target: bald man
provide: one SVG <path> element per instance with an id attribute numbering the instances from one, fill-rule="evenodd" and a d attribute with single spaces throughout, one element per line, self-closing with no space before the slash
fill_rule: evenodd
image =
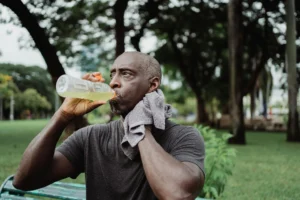
<path id="1" fill-rule="evenodd" d="M 121 119 L 105 124 L 97 124 L 80 129 L 70 136 L 63 144 L 56 148 L 57 142 L 63 130 L 74 117 L 81 116 L 106 103 L 99 101 L 91 102 L 87 100 L 66 98 L 61 106 L 54 115 L 46 127 L 34 138 L 25 151 L 13 183 L 15 187 L 24 190 L 30 190 L 39 188 L 68 177 L 75 178 L 81 173 L 85 173 L 86 178 L 87 198 L 92 200 L 127 199 L 139 199 L 143 200 L 150 199 L 194 199 L 202 188 L 204 183 L 204 142 L 198 131 L 192 127 L 179 125 L 165 119 L 165 130 L 156 129 L 153 125 L 145 125 L 145 135 L 138 143 L 136 148 L 138 155 L 132 159 L 125 155 L 121 147 L 121 143 L 124 138 L 124 120 L 136 106 L 145 96 L 158 90 L 161 82 L 161 71 L 159 63 L 152 57 L 138 52 L 125 52 L 116 59 L 111 68 L 111 80 L 110 85 L 118 96 L 110 102 L 112 112 L 121 115 Z M 96 77 L 99 73 L 86 74 L 83 79 L 98 82 Z"/>

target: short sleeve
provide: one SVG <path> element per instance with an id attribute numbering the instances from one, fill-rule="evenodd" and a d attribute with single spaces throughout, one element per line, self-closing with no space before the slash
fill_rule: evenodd
<path id="1" fill-rule="evenodd" d="M 186 127 L 182 129 L 181 129 L 175 138 L 171 143 L 171 149 L 170 154 L 178 160 L 182 162 L 190 162 L 196 164 L 205 174 L 204 167 L 205 151 L 205 147 L 203 138 L 199 132 L 195 128 L 191 127 Z"/>
<path id="2" fill-rule="evenodd" d="M 56 151 L 57 151 L 63 154 L 71 163 L 78 172 L 78 174 L 74 177 L 71 178 L 76 178 L 78 175 L 84 171 L 84 142 L 83 135 L 87 135 L 87 129 L 85 128 L 81 128 L 83 129 L 80 129 L 75 132 L 64 141 L 61 145 L 57 147 Z"/>

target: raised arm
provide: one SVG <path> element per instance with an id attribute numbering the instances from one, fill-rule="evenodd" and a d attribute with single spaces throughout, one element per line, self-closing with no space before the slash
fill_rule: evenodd
<path id="1" fill-rule="evenodd" d="M 87 100 L 66 98 L 62 105 L 54 115 L 46 126 L 29 144 L 24 153 L 20 164 L 14 178 L 13 184 L 16 188 L 24 190 L 30 190 L 42 187 L 56 181 L 73 175 L 77 173 L 75 169 L 65 156 L 60 153 L 55 151 L 55 148 L 59 138 L 65 128 L 74 117 L 81 116 L 89 112 L 99 106 L 106 102 L 97 101 L 91 102 Z M 82 78 L 92 81 L 100 81 L 93 76 L 99 73 L 94 73 L 92 74 L 87 74 Z"/>
<path id="2" fill-rule="evenodd" d="M 202 188 L 204 184 L 204 175 L 197 165 L 189 162 L 181 162 L 175 159 L 162 148 L 155 140 L 151 133 L 149 126 L 146 130 L 145 138 L 141 141 L 140 141 L 138 145 L 143 165 L 147 179 L 153 191 L 158 198 L 162 200 L 165 199 L 170 199 L 174 200 L 181 199 L 195 199 L 198 193 Z"/>

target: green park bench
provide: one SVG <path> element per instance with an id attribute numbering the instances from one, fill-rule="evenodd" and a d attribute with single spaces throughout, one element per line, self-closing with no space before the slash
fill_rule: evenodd
<path id="1" fill-rule="evenodd" d="M 69 183 L 60 182 L 56 182 L 45 187 L 38 189 L 30 191 L 25 191 L 17 189 L 12 185 L 13 177 L 14 176 L 9 176 L 4 182 L 0 188 L 0 200 L 32 200 L 41 199 L 42 197 L 46 197 L 52 199 L 76 200 L 81 200 L 86 199 L 86 189 L 85 185 L 81 184 Z"/>
<path id="2" fill-rule="evenodd" d="M 17 189 L 12 185 L 13 180 L 13 176 L 9 176 L 0 187 L 0 200 L 35 200 L 40 199 L 44 197 L 52 199 L 75 200 L 85 200 L 86 198 L 86 189 L 85 185 L 81 184 L 69 183 L 60 182 L 56 182 L 45 187 L 38 189 L 29 191 L 25 191 Z M 194 200 L 206 200 L 201 198 L 200 198 L 198 197 Z"/>

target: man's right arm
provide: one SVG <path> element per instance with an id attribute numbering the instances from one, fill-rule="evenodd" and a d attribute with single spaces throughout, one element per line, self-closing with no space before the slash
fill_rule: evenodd
<path id="1" fill-rule="evenodd" d="M 30 190 L 42 187 L 58 180 L 71 176 L 76 173 L 76 169 L 72 165 L 65 156 L 55 150 L 56 145 L 59 138 L 61 134 L 70 121 L 70 118 L 64 114 L 62 110 L 58 110 L 47 125 L 31 142 L 25 151 L 22 158 L 20 165 L 16 174 L 14 178 L 13 185 L 17 188 L 24 190 Z"/>
<path id="2" fill-rule="evenodd" d="M 63 131 L 69 123 L 74 117 L 81 116 L 106 103 L 102 101 L 92 101 L 81 99 L 66 98 L 61 106 L 44 129 L 34 138 L 24 152 L 20 165 L 14 177 L 13 185 L 18 189 L 27 190 L 37 189 L 52 183 L 58 180 L 78 174 L 77 170 L 65 156 L 59 152 L 55 150 L 57 142 Z M 95 73 L 83 75 L 83 79 L 95 82 L 103 81 L 95 77 L 101 73 L 95 71 Z"/>

